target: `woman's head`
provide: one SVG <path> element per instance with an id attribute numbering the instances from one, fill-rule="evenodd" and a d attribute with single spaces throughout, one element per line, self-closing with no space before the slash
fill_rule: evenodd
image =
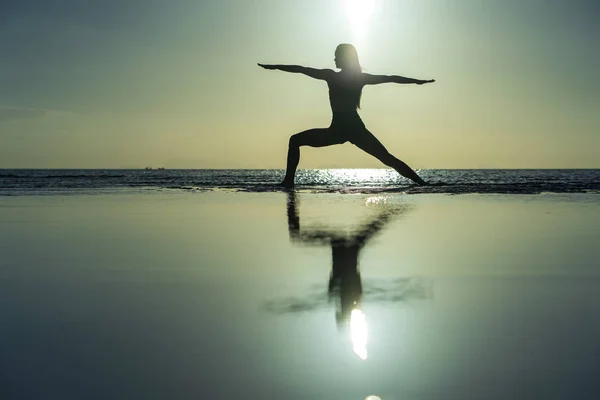
<path id="1" fill-rule="evenodd" d="M 335 59 L 334 59 L 336 67 L 345 70 L 349 70 L 355 72 L 361 72 L 361 67 L 359 61 L 357 52 L 355 47 L 351 44 L 341 44 L 336 47 L 335 53 Z"/>

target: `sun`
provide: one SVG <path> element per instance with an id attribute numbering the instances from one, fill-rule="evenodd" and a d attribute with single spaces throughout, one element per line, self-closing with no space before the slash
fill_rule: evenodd
<path id="1" fill-rule="evenodd" d="M 353 346 L 353 350 L 357 356 L 358 355 L 360 359 L 365 360 L 367 359 L 367 351 L 366 347 L 367 343 L 368 330 L 365 315 L 360 309 L 354 308 L 351 312 L 350 318 L 350 322 L 351 338 Z"/>
<path id="2" fill-rule="evenodd" d="M 375 5 L 375 0 L 345 0 L 345 8 L 354 34 L 358 40 L 362 40 L 366 33 L 367 27 L 373 13 Z"/>

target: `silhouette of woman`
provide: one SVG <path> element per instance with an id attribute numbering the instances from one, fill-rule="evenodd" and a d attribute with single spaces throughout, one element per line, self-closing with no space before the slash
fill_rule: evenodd
<path id="1" fill-rule="evenodd" d="M 332 253 L 332 266 L 328 286 L 328 293 L 331 299 L 337 298 L 336 322 L 340 328 L 346 323 L 350 322 L 353 310 L 360 310 L 362 297 L 362 282 L 359 270 L 359 260 L 360 252 L 371 238 L 381 231 L 393 217 L 406 210 L 402 208 L 385 208 L 356 229 L 353 234 L 348 234 L 322 230 L 310 229 L 301 229 L 296 194 L 290 191 L 287 201 L 288 232 L 291 240 L 305 244 L 330 246 Z"/>
<path id="2" fill-rule="evenodd" d="M 421 178 L 405 163 L 392 155 L 365 126 L 357 112 L 360 107 L 360 99 L 364 85 L 372 85 L 384 83 L 421 84 L 434 82 L 434 80 L 420 80 L 398 76 L 373 75 L 362 72 L 355 47 L 350 44 L 341 44 L 336 47 L 334 63 L 341 72 L 336 72 L 330 69 L 317 69 L 293 65 L 277 65 L 257 64 L 265 69 L 278 70 L 294 73 L 301 73 L 313 78 L 326 81 L 328 85 L 330 102 L 333 115 L 331 125 L 327 128 L 321 128 L 311 129 L 292 135 L 289 141 L 286 175 L 281 185 L 288 187 L 293 187 L 295 174 L 300 158 L 300 146 L 321 147 L 344 143 L 349 141 L 364 151 L 378 159 L 386 165 L 393 168 L 401 175 L 421 185 L 428 184 Z"/>

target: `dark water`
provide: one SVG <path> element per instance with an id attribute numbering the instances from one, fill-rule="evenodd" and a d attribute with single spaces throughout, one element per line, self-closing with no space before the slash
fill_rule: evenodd
<path id="1" fill-rule="evenodd" d="M 452 194 L 475 193 L 532 194 L 547 192 L 552 193 L 585 193 L 600 191 L 600 169 L 584 169 L 562 170 L 554 169 L 532 170 L 420 170 L 419 174 L 433 186 L 419 188 L 390 169 L 322 169 L 298 171 L 296 182 L 298 189 L 326 193 L 350 192 L 367 193 L 389 192 L 422 193 L 448 193 Z M 128 189 L 169 189 L 195 191 L 222 189 L 252 192 L 277 191 L 276 184 L 283 179 L 284 170 L 39 170 L 5 169 L 0 171 L 0 195 L 67 194 L 86 192 L 92 193 Z"/>
<path id="2" fill-rule="evenodd" d="M 596 194 L 427 196 L 275 192 L 258 194 L 232 190 L 175 193 L 170 190 L 118 191 L 107 194 L 56 196 L 0 196 L 0 400 L 41 399 L 274 399 L 297 400 L 532 400 L 600 400 L 600 246 L 600 203 Z"/>

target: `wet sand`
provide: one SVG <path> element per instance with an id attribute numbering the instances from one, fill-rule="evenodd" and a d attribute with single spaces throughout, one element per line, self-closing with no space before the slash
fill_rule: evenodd
<path id="1" fill-rule="evenodd" d="M 0 205 L 0 399 L 45 398 L 174 398 L 363 399 L 372 394 L 384 399 L 596 399 L 600 397 L 600 245 L 600 202 L 597 195 L 352 195 L 299 193 L 294 200 L 284 193 L 181 192 L 169 191 L 97 195 L 1 197 Z M 333 242 L 355 238 L 366 226 L 377 226 L 358 252 L 359 274 L 348 273 L 329 294 Z M 367 326 L 352 326 L 349 313 L 340 310 L 345 280 L 354 284 L 346 299 L 354 300 Z M 350 249 L 340 260 L 349 262 Z"/>

